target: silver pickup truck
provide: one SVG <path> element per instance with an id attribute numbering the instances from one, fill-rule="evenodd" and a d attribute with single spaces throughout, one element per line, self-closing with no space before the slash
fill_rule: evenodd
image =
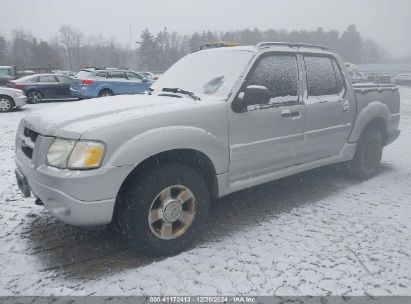
<path id="1" fill-rule="evenodd" d="M 400 105 L 399 90 L 394 86 L 369 85 L 364 84 L 353 87 L 340 57 L 332 51 L 320 46 L 269 42 L 247 47 L 224 47 L 197 51 L 183 58 L 174 65 L 143 95 L 106 97 L 53 107 L 41 112 L 32 113 L 21 121 L 16 140 L 16 174 L 19 187 L 26 196 L 32 194 L 56 217 L 69 224 L 81 226 L 89 226 L 115 223 L 130 245 L 153 255 L 168 255 L 185 249 L 202 229 L 208 215 L 210 198 L 222 197 L 233 192 L 328 164 L 343 163 L 359 178 L 369 178 L 377 173 L 384 147 L 399 137 Z"/>

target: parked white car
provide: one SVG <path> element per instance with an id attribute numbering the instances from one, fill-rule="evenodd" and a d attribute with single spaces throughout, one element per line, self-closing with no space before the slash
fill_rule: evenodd
<path id="1" fill-rule="evenodd" d="M 13 109 L 13 108 L 17 108 L 21 107 L 25 105 L 27 101 L 27 98 L 22 90 L 17 89 L 7 88 L 0 87 L 0 112 L 7 112 Z"/>

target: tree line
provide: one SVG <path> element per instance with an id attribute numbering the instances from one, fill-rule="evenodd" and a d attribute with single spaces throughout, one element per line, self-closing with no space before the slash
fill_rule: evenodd
<path id="1" fill-rule="evenodd" d="M 346 30 L 341 33 L 335 30 L 324 31 L 321 27 L 314 31 L 291 31 L 270 29 L 263 31 L 256 29 L 248 29 L 235 31 L 219 32 L 205 31 L 184 35 L 165 29 L 155 34 L 145 29 L 132 47 L 123 45 L 114 39 L 108 39 L 102 36 L 87 36 L 78 30 L 68 26 L 62 26 L 57 34 L 47 41 L 36 38 L 32 33 L 26 30 L 13 30 L 9 40 L 0 35 L 0 65 L 15 65 L 20 69 L 28 69 L 34 67 L 77 71 L 82 68 L 90 66 L 125 67 L 137 70 L 158 71 L 164 71 L 180 58 L 189 53 L 200 48 L 201 44 L 224 41 L 229 42 L 237 42 L 241 45 L 254 45 L 262 41 L 278 41 L 320 44 L 335 50 L 347 61 L 357 64 L 362 63 L 378 63 L 387 59 L 387 52 L 372 40 L 363 38 L 354 25 L 350 25 Z"/>

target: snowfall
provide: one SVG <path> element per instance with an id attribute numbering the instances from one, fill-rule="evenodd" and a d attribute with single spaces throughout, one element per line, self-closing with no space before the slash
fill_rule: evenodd
<path id="1" fill-rule="evenodd" d="M 187 251 L 172 257 L 162 258 L 150 258 L 134 252 L 110 230 L 87 230 L 60 223 L 41 206 L 34 205 L 34 198 L 23 198 L 17 187 L 14 174 L 14 138 L 20 118 L 37 109 L 54 107 L 58 102 L 26 106 L 17 112 L 0 113 L 0 295 L 241 295 L 411 295 L 411 87 L 401 89 L 402 117 L 400 138 L 385 149 L 381 169 L 377 176 L 367 181 L 356 181 L 332 167 L 315 170 L 233 194 L 213 202 L 209 222 L 202 235 Z"/>

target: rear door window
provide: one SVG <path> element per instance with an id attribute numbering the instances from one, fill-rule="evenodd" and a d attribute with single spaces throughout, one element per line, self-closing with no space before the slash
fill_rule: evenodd
<path id="1" fill-rule="evenodd" d="M 111 78 L 116 79 L 125 79 L 125 73 L 120 71 L 112 71 L 111 73 L 110 71 Z"/>
<path id="2" fill-rule="evenodd" d="M 99 72 L 95 74 L 95 78 L 105 78 L 103 79 L 107 78 L 107 72 Z"/>
<path id="3" fill-rule="evenodd" d="M 39 82 L 46 83 L 48 83 L 57 82 L 56 78 L 54 76 L 50 75 L 45 75 L 43 76 L 39 76 Z"/>
<path id="4" fill-rule="evenodd" d="M 305 56 L 304 59 L 306 69 L 307 77 L 308 97 L 313 96 L 336 95 L 339 91 L 337 85 L 337 81 L 332 60 L 328 57 L 312 56 Z"/>
<path id="5" fill-rule="evenodd" d="M 336 76 L 337 88 L 338 94 L 344 93 L 345 90 L 344 79 L 343 75 L 339 66 L 335 60 L 332 60 L 334 71 Z"/>
<path id="6" fill-rule="evenodd" d="M 276 103 L 283 102 L 285 103 L 298 101 L 298 89 L 299 85 L 298 76 L 298 68 L 297 57 L 293 55 L 269 55 L 262 58 L 257 64 L 252 72 L 247 85 L 258 85 L 267 87 L 270 93 L 272 99 L 270 103 Z"/>

